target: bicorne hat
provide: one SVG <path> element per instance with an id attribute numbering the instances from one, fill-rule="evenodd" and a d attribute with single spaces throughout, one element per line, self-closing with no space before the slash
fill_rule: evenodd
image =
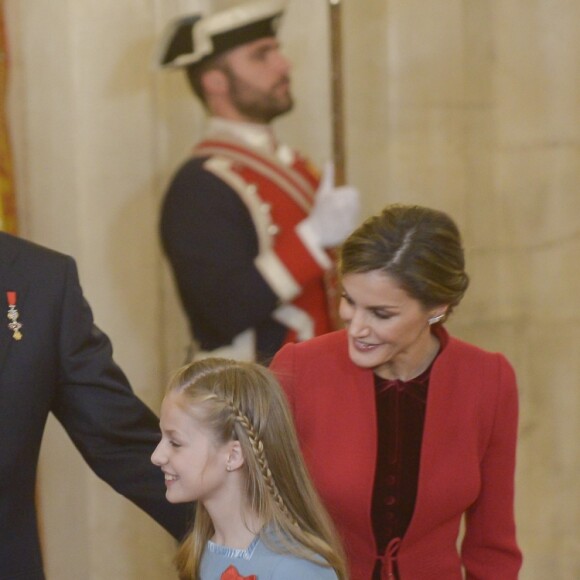
<path id="1" fill-rule="evenodd" d="M 197 14 L 180 17 L 169 24 L 162 38 L 156 63 L 163 67 L 184 67 L 197 64 L 206 59 L 220 54 L 245 43 L 271 36 L 276 36 L 280 21 L 287 4 L 286 0 L 256 0 L 205 16 Z"/>

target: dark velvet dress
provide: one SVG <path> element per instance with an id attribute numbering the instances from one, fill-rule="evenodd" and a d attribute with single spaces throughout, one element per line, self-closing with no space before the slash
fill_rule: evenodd
<path id="1" fill-rule="evenodd" d="M 384 379 L 375 375 L 375 394 L 378 430 L 378 448 L 372 507 L 372 521 L 378 554 L 395 551 L 399 540 L 403 537 L 412 518 L 417 492 L 420 458 L 431 365 L 422 374 L 408 381 Z M 383 561 L 378 558 L 372 580 L 380 580 Z M 445 336 L 433 328 L 440 342 L 440 352 L 444 347 Z"/>

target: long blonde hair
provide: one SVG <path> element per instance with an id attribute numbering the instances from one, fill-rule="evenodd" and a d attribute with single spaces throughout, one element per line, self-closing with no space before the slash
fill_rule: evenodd
<path id="1" fill-rule="evenodd" d="M 310 479 L 301 454 L 291 414 L 279 384 L 271 372 L 258 364 L 217 358 L 208 358 L 188 365 L 179 370 L 169 384 L 168 391 L 183 395 L 184 410 L 195 408 L 203 410 L 202 421 L 211 431 L 219 444 L 234 440 L 239 441 L 245 461 L 246 491 L 250 506 L 265 524 L 260 537 L 272 550 L 286 552 L 322 565 L 321 557 L 335 570 L 340 580 L 348 578 L 343 550 L 333 525 Z M 198 580 L 200 562 L 207 543 L 214 533 L 213 524 L 205 508 L 198 502 L 193 526 L 179 548 L 175 561 L 181 580 Z M 269 536 L 274 533 L 274 544 Z"/>

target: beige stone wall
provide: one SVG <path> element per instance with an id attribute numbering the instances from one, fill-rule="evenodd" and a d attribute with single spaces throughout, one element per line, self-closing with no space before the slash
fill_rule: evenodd
<path id="1" fill-rule="evenodd" d="M 578 320 L 580 309 L 580 194 L 580 36 L 580 2 L 572 0 L 498 1 L 344 0 L 348 176 L 363 192 L 365 216 L 392 201 L 424 203 L 447 210 L 460 222 L 466 242 L 472 286 L 450 325 L 453 332 L 486 348 L 506 352 L 518 372 L 521 396 L 521 420 L 517 485 L 517 519 L 526 562 L 521 578 L 571 580 L 580 577 L 580 452 L 580 369 Z M 140 395 L 156 409 L 168 371 L 181 361 L 186 340 L 184 326 L 156 237 L 157 210 L 163 186 L 202 129 L 203 116 L 179 74 L 154 72 L 150 64 L 155 37 L 169 16 L 211 4 L 211 0 L 4 0 L 12 49 L 11 115 L 23 235 L 74 255 L 99 324 L 112 336 L 118 359 Z M 47 569 L 50 580 L 174 578 L 169 561 L 174 545 L 161 530 L 90 475 L 56 424 L 51 424 L 41 467 Z M 327 15 L 325 1 L 291 0 L 281 39 L 294 64 L 297 110 L 279 123 L 279 134 L 321 163 L 329 156 Z"/>

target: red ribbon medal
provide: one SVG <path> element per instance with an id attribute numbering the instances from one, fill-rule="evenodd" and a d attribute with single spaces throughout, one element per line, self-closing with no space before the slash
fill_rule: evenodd
<path id="1" fill-rule="evenodd" d="M 13 339 L 18 341 L 22 339 L 22 334 L 19 330 L 22 328 L 22 324 L 18 321 L 19 313 L 16 307 L 17 294 L 14 290 L 6 292 L 8 307 L 7 317 L 10 321 L 7 327 L 13 332 Z"/>

